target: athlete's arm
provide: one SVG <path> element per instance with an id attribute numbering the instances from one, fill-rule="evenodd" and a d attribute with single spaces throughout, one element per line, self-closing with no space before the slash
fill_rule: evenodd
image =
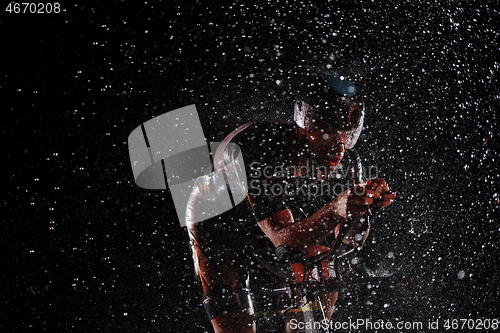
<path id="1" fill-rule="evenodd" d="M 345 220 L 333 211 L 333 204 L 330 202 L 317 211 L 316 213 L 299 221 L 295 221 L 292 212 L 288 209 L 282 210 L 263 220 L 258 223 L 259 226 L 275 246 L 285 245 L 301 251 L 310 246 L 317 244 L 323 239 L 336 230 Z"/>
<path id="2" fill-rule="evenodd" d="M 390 189 L 384 179 L 380 178 L 369 180 L 345 191 L 341 195 L 327 203 L 315 213 L 306 218 L 295 221 L 293 215 L 289 209 L 284 209 L 257 223 L 275 246 L 285 245 L 301 251 L 310 246 L 315 245 L 332 233 L 338 233 L 340 229 L 350 217 L 357 218 L 365 214 L 369 206 L 373 204 L 383 207 L 390 205 L 395 197 L 394 193 L 387 193 Z M 354 229 L 348 236 L 354 237 L 356 232 Z"/>

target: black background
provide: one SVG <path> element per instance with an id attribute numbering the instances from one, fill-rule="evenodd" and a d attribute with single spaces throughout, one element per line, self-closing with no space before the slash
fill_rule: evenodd
<path id="1" fill-rule="evenodd" d="M 236 126 L 250 120 L 270 118 L 290 119 L 296 68 L 305 65 L 320 69 L 329 65 L 352 68 L 359 73 L 368 108 L 365 130 L 357 147 L 367 165 L 375 165 L 398 194 L 398 200 L 380 214 L 364 259 L 415 278 L 416 286 L 410 292 L 403 286 L 354 288 L 344 291 L 338 303 L 334 321 L 362 318 L 419 321 L 467 318 L 499 318 L 499 170 L 498 166 L 499 52 L 499 7 L 496 1 L 388 1 L 320 2 L 220 2 L 170 1 L 166 3 L 105 1 L 93 3 L 61 4 L 64 11 L 58 14 L 8 13 L 2 10 L 0 21 L 1 55 L 0 97 L 3 165 L 2 234 L 2 276 L 0 326 L 2 332 L 200 332 L 211 331 L 200 305 L 199 287 L 195 278 L 185 229 L 179 226 L 169 192 L 143 190 L 134 185 L 128 154 L 127 137 L 141 123 L 176 108 L 196 103 L 208 141 L 219 141 Z"/>

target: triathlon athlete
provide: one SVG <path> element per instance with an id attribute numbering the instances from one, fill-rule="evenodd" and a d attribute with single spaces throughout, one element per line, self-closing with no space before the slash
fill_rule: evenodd
<path id="1" fill-rule="evenodd" d="M 244 161 L 244 177 L 227 172 L 226 178 L 240 179 L 242 193 L 247 197 L 232 209 L 215 217 L 203 220 L 204 201 L 214 201 L 224 187 L 216 184 L 222 180 L 210 179 L 198 181 L 191 195 L 186 214 L 196 268 L 201 281 L 204 295 L 203 305 L 216 332 L 256 332 L 253 311 L 265 309 L 268 303 L 265 297 L 249 297 L 260 294 L 257 287 L 272 284 L 274 280 L 268 270 L 262 268 L 257 258 L 274 255 L 276 249 L 282 249 L 303 255 L 313 254 L 319 247 L 331 246 L 330 239 L 335 237 L 349 218 L 364 219 L 371 205 L 383 207 L 390 205 L 395 196 L 383 178 L 363 180 L 359 172 L 359 161 L 354 147 L 362 129 L 364 116 L 364 105 L 355 85 L 344 77 L 330 75 L 311 78 L 303 83 L 295 105 L 295 122 L 267 121 L 246 124 L 229 135 L 219 147 L 215 155 L 215 167 L 224 169 L 224 165 L 236 161 Z M 364 242 L 369 231 L 353 227 L 343 241 L 346 245 L 359 246 Z M 329 292 L 322 295 L 326 318 L 331 317 L 338 292 Z"/>

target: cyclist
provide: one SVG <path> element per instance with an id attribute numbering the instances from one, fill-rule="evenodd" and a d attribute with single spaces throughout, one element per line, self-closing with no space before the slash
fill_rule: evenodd
<path id="1" fill-rule="evenodd" d="M 191 238 L 195 265 L 202 284 L 204 298 L 203 305 L 216 332 L 255 332 L 253 305 L 247 288 L 250 281 L 262 285 L 273 282 L 255 261 L 255 252 L 262 256 L 271 255 L 262 249 L 283 249 L 303 255 L 310 255 L 329 245 L 328 239 L 337 235 L 348 218 L 362 218 L 373 204 L 383 207 L 390 205 L 396 194 L 391 194 L 385 180 L 380 178 L 363 181 L 351 173 L 358 162 L 354 148 L 362 129 L 364 117 L 364 104 L 356 86 L 344 76 L 324 75 L 306 79 L 297 95 L 294 122 L 276 121 L 266 121 L 246 124 L 229 135 L 219 147 L 215 156 L 215 165 L 219 168 L 239 160 L 235 157 L 241 153 L 245 172 L 244 177 L 235 174 L 234 178 L 246 179 L 241 186 L 247 198 L 234 208 L 218 216 L 196 223 L 204 213 L 199 207 L 205 207 L 203 201 L 214 199 L 220 192 L 212 189 L 217 181 L 206 182 L 204 186 L 195 186 L 186 213 L 188 230 Z M 370 230 L 362 232 L 353 227 L 342 242 L 354 246 L 362 245 Z M 337 292 L 329 292 L 322 295 L 326 317 L 331 317 L 337 296 Z M 266 307 L 265 297 L 258 306 Z"/>

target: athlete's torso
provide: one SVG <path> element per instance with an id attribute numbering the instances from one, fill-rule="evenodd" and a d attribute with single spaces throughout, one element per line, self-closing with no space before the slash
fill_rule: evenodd
<path id="1" fill-rule="evenodd" d="M 328 201 L 333 199 L 349 187 L 359 176 L 355 152 L 347 152 L 334 173 L 330 172 L 328 177 L 318 177 L 319 173 L 325 174 L 325 169 L 312 163 L 308 157 L 310 154 L 306 140 L 298 137 L 295 123 L 266 121 L 251 124 L 235 135 L 231 135 L 230 144 L 225 146 L 223 159 L 227 162 L 233 161 L 240 152 L 243 158 L 246 181 L 245 187 L 247 194 L 245 200 L 232 209 L 220 215 L 192 225 L 189 229 L 195 240 L 214 258 L 221 257 L 217 252 L 229 251 L 234 257 L 249 258 L 245 249 L 249 247 L 253 250 L 267 246 L 272 246 L 256 223 L 284 209 L 290 209 L 296 222 L 314 213 Z M 292 156 L 302 156 L 305 163 L 292 166 Z M 299 177 L 295 172 L 297 168 L 302 168 Z"/>

